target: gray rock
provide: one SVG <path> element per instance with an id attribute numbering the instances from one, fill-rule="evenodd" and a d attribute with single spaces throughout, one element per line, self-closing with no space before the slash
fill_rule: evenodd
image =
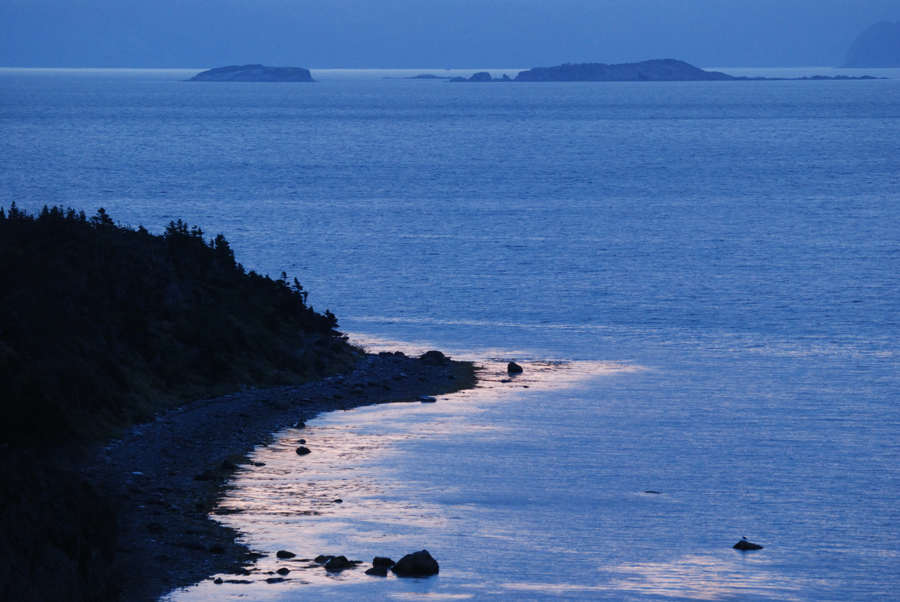
<path id="1" fill-rule="evenodd" d="M 393 566 L 391 570 L 399 577 L 422 577 L 434 575 L 439 573 L 439 566 L 437 562 L 426 549 L 405 556 Z"/>

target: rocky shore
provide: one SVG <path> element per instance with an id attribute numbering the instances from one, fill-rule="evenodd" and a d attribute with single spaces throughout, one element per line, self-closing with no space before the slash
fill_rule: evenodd
<path id="1" fill-rule="evenodd" d="M 362 357 L 352 372 L 299 386 L 247 391 L 223 397 L 190 403 L 135 428 L 122 439 L 111 443 L 84 467 L 83 474 L 112 508 L 118 532 L 114 564 L 120 599 L 130 601 L 152 601 L 176 588 L 190 585 L 216 573 L 246 574 L 246 567 L 258 557 L 234 540 L 238 534 L 212 519 L 227 480 L 237 467 L 248 464 L 246 456 L 255 446 L 267 443 L 274 432 L 303 423 L 320 413 L 382 403 L 434 401 L 428 397 L 473 387 L 477 380 L 472 363 L 451 361 L 438 352 L 430 352 L 419 358 L 384 352 Z"/>

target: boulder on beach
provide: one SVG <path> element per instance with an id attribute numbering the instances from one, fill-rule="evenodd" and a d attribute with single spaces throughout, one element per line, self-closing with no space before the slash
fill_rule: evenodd
<path id="1" fill-rule="evenodd" d="M 518 374 L 523 373 L 524 369 L 521 366 L 514 362 L 509 362 L 507 368 L 507 372 L 510 374 Z"/>
<path id="2" fill-rule="evenodd" d="M 437 562 L 426 549 L 405 556 L 393 566 L 391 570 L 399 577 L 424 577 L 434 575 L 439 573 L 439 566 Z"/>
<path id="3" fill-rule="evenodd" d="M 441 352 L 436 350 L 430 350 L 420 356 L 420 360 L 427 365 L 438 366 L 442 366 L 446 364 L 450 361 L 450 358 L 446 356 Z"/>

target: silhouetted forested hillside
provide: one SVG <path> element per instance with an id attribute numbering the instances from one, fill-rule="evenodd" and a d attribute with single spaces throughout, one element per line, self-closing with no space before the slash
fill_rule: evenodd
<path id="1" fill-rule="evenodd" d="M 199 228 L 173 221 L 162 236 L 118 225 L 102 209 L 91 219 L 72 209 L 46 208 L 35 217 L 12 206 L 0 216 L 0 441 L 17 445 L 50 441 L 88 440 L 114 433 L 117 428 L 152 417 L 154 412 L 186 400 L 222 393 L 246 385 L 293 384 L 346 366 L 353 350 L 335 329 L 338 323 L 331 313 L 319 314 L 307 305 L 301 285 L 243 270 L 222 234 L 208 241 Z"/>

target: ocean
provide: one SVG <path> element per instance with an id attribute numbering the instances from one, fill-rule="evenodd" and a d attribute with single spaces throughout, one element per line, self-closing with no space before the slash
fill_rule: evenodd
<path id="1" fill-rule="evenodd" d="M 286 431 L 253 455 L 265 465 L 239 471 L 218 519 L 241 530 L 249 547 L 267 555 L 242 583 L 204 583 L 170 594 L 167 601 L 348 599 L 801 600 L 891 600 L 900 582 L 900 70 L 869 72 L 894 79 L 871 81 L 471 84 L 390 79 L 429 71 L 312 71 L 317 84 L 198 84 L 182 82 L 197 71 L 0 69 L 0 205 L 37 211 L 45 204 L 106 211 L 119 222 L 158 231 L 180 218 L 212 235 L 223 232 L 246 269 L 300 279 L 314 308 L 336 313 L 342 330 L 368 349 L 439 350 L 484 366 L 482 386 L 426 404 L 401 404 L 323 415 L 302 431 Z M 372 578 L 357 569 L 330 576 L 302 561 L 278 561 L 274 551 L 288 548 L 301 559 L 333 553 L 370 562 L 373 556 L 398 557 L 424 547 L 440 562 L 441 575 L 427 579 Z M 731 548 L 743 536 L 766 547 L 746 554 Z M 300 436 L 314 452 L 301 461 L 291 452 Z M 521 377 L 505 374 L 508 360 L 525 366 Z M 279 583 L 266 582 L 282 566 L 292 571 Z"/>

